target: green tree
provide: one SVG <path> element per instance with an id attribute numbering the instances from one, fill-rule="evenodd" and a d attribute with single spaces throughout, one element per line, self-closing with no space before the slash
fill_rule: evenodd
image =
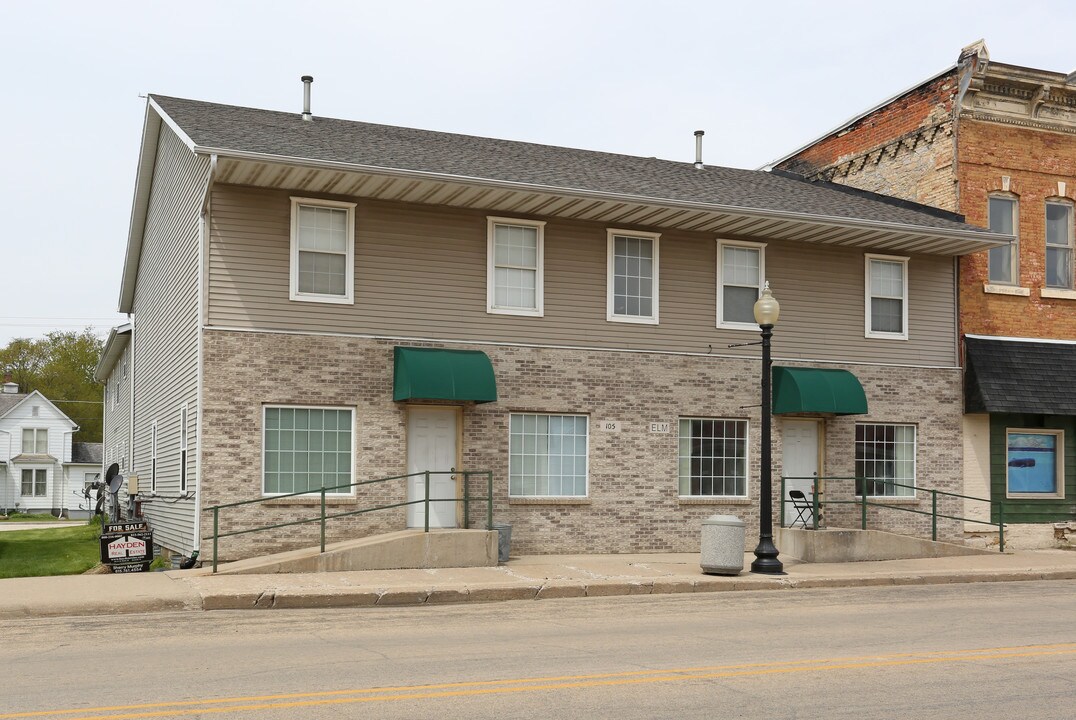
<path id="1" fill-rule="evenodd" d="M 39 339 L 14 339 L 0 350 L 0 370 L 20 386 L 20 392 L 40 391 L 81 428 L 73 437 L 74 442 L 101 442 L 103 423 L 103 387 L 94 380 L 93 373 L 103 349 L 103 342 L 89 327 L 80 332 L 66 332 L 54 331 Z"/>

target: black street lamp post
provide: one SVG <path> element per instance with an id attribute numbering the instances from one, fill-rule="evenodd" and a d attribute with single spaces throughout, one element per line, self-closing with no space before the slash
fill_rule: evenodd
<path id="1" fill-rule="evenodd" d="M 760 458 L 761 462 L 760 483 L 760 528 L 759 542 L 754 551 L 756 558 L 751 564 L 751 572 L 763 574 L 783 574 L 783 565 L 778 558 L 779 552 L 773 541 L 772 504 L 771 404 L 771 341 L 773 328 L 779 318 L 779 304 L 772 295 L 767 281 L 754 308 L 754 316 L 761 329 L 762 345 L 761 412 L 762 425 Z"/>

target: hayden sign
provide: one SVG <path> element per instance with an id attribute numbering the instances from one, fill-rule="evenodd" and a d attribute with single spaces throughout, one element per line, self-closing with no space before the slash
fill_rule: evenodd
<path id="1" fill-rule="evenodd" d="M 101 536 L 101 562 L 111 565 L 113 572 L 136 572 L 148 570 L 153 551 L 153 534 L 145 523 L 119 523 L 107 525 Z"/>

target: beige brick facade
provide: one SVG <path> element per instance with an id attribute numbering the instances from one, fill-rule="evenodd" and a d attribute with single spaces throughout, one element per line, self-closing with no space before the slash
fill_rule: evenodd
<path id="1" fill-rule="evenodd" d="M 697 355 L 455 344 L 455 348 L 481 350 L 490 357 L 497 377 L 498 402 L 463 407 L 461 458 L 463 468 L 494 472 L 494 521 L 513 524 L 513 551 L 527 553 L 698 551 L 701 520 L 713 514 L 734 514 L 747 521 L 747 546 L 753 547 L 758 531 L 759 365 L 758 361 Z M 355 480 L 406 474 L 406 406 L 392 401 L 392 350 L 399 342 L 339 336 L 219 331 L 205 331 L 202 507 L 261 498 L 262 405 L 285 404 L 355 408 Z M 920 487 L 959 492 L 962 469 L 960 446 L 961 411 L 959 373 L 954 369 L 843 365 L 861 380 L 867 395 L 870 415 L 826 418 L 824 475 L 846 477 L 854 474 L 854 442 L 856 421 L 910 423 L 917 425 L 917 482 Z M 508 500 L 509 414 L 516 411 L 583 414 L 589 417 L 589 497 L 562 501 Z M 678 498 L 677 420 L 684 416 L 747 419 L 749 423 L 749 500 L 723 501 Z M 318 500 L 281 500 L 222 512 L 222 532 L 319 515 Z M 222 540 L 221 557 L 236 557 L 318 543 L 316 523 Z M 405 526 L 404 510 L 396 509 L 329 522 L 329 541 L 401 529 Z M 330 500 L 329 513 L 406 500 L 403 483 L 361 487 L 359 499 Z M 930 517 L 891 510 L 871 510 L 871 527 L 928 533 Z M 827 519 L 832 526 L 858 524 L 858 509 L 834 507 Z M 774 421 L 775 494 L 781 483 L 781 423 Z M 941 538 L 960 538 L 961 525 L 951 521 L 940 524 Z M 850 481 L 828 487 L 830 498 L 848 498 Z M 909 508 L 930 511 L 930 494 L 921 491 Z M 473 523 L 484 523 L 485 505 L 475 502 L 470 516 Z M 212 514 L 204 515 L 201 537 L 212 537 Z M 650 423 L 670 423 L 670 433 L 650 433 Z M 618 433 L 599 430 L 601 421 L 619 422 Z M 472 495 L 484 495 L 483 480 L 473 478 Z M 779 331 L 775 343 L 776 364 L 804 365 L 781 361 Z M 942 499 L 938 510 L 952 515 L 957 507 Z"/>

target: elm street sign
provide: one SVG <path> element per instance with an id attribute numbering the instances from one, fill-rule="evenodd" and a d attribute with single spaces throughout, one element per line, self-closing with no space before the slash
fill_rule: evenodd
<path id="1" fill-rule="evenodd" d="M 101 535 L 101 561 L 110 565 L 114 573 L 142 572 L 147 571 L 152 560 L 153 534 L 146 522 L 134 522 L 130 523 L 107 523 Z"/>

